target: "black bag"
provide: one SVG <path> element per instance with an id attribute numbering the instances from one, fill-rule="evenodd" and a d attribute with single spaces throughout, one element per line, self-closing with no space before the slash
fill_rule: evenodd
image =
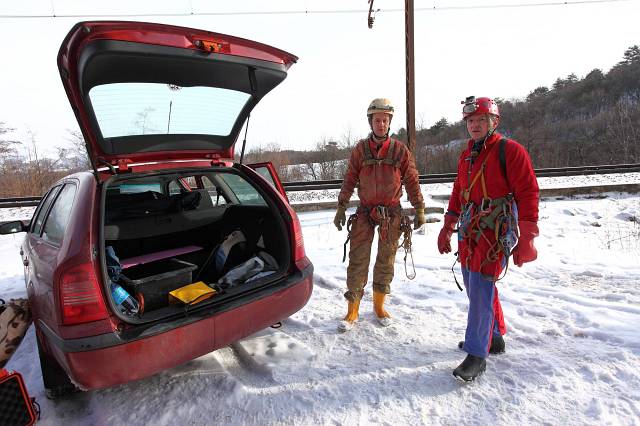
<path id="1" fill-rule="evenodd" d="M 33 425 L 39 417 L 40 412 L 39 407 L 34 398 L 30 398 L 28 394 L 22 378 L 20 374 L 16 372 L 10 372 L 0 368 L 0 425 Z"/>

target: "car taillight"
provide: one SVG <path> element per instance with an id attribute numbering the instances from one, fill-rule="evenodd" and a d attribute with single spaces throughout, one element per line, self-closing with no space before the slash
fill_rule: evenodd
<path id="1" fill-rule="evenodd" d="M 297 216 L 290 208 L 290 212 L 292 220 L 292 233 L 294 256 L 294 262 L 297 268 L 301 270 L 307 267 L 310 263 L 309 259 L 306 256 L 304 245 L 302 232 L 301 225 Z"/>
<path id="2" fill-rule="evenodd" d="M 74 266 L 62 273 L 59 282 L 59 291 L 62 314 L 62 321 L 64 325 L 76 324 L 89 322 L 107 318 L 108 314 L 96 275 L 91 262 Z"/>

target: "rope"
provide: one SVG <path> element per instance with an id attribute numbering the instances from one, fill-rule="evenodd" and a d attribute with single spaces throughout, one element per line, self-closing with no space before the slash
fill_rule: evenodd
<path id="1" fill-rule="evenodd" d="M 347 246 L 351 238 L 351 231 L 352 225 L 355 220 L 357 220 L 357 213 L 353 213 L 355 214 L 350 215 L 346 225 L 347 233 L 347 237 L 345 242 L 343 246 L 343 256 L 342 263 L 344 263 L 346 259 L 347 253 Z"/>
<path id="2" fill-rule="evenodd" d="M 456 264 L 458 261 L 458 252 L 454 253 L 455 258 L 456 258 L 451 268 L 452 273 L 454 278 L 454 280 L 457 286 L 460 291 L 464 291 L 463 290 L 459 283 L 455 274 L 454 268 Z"/>
<path id="3" fill-rule="evenodd" d="M 413 231 L 410 218 L 407 216 L 403 216 L 401 222 L 400 229 L 403 235 L 403 240 L 400 246 L 405 250 L 404 262 L 405 274 L 409 280 L 413 280 L 416 276 L 415 264 L 414 263 L 412 251 L 412 233 Z M 412 269 L 412 273 L 410 274 L 407 268 L 407 257 L 410 256 L 411 263 Z"/>

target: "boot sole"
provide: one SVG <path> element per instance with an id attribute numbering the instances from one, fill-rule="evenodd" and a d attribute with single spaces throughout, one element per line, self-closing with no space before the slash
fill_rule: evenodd
<path id="1" fill-rule="evenodd" d="M 347 321 L 345 321 L 344 320 L 339 323 L 337 327 L 337 331 L 340 333 L 345 333 L 351 330 L 355 327 L 355 321 L 354 323 L 350 323 Z"/>
<path id="2" fill-rule="evenodd" d="M 464 383 L 467 383 L 475 381 L 478 377 L 482 376 L 485 371 L 486 371 L 486 366 L 475 376 L 466 378 L 457 374 L 454 370 L 453 375 L 457 380 L 458 380 Z"/>
<path id="3" fill-rule="evenodd" d="M 378 324 L 383 327 L 389 327 L 392 323 L 392 321 L 390 317 L 383 317 L 381 318 L 377 317 L 376 319 Z"/>

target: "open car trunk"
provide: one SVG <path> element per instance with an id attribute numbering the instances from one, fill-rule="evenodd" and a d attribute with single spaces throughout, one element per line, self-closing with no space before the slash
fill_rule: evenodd
<path id="1" fill-rule="evenodd" d="M 105 261 L 104 279 L 109 289 L 111 280 L 136 299 L 139 309 L 137 315 L 120 310 L 110 290 L 111 304 L 122 319 L 133 323 L 146 322 L 173 316 L 214 304 L 222 306 L 227 302 L 237 304 L 239 300 L 276 283 L 288 273 L 291 255 L 289 230 L 272 196 L 266 193 L 235 168 L 222 167 L 214 169 L 175 171 L 134 176 L 115 176 L 104 184 L 103 234 Z M 194 304 L 186 304 L 168 294 L 172 291 L 199 281 L 215 290 L 215 294 Z"/>

